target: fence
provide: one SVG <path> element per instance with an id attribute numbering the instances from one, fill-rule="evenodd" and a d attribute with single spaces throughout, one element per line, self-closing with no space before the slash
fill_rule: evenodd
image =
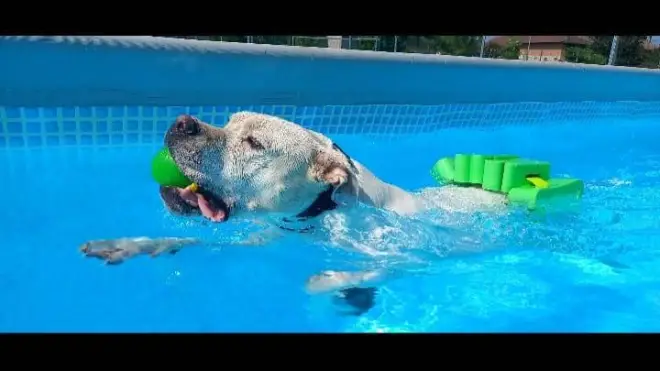
<path id="1" fill-rule="evenodd" d="M 450 55 L 499 59 L 515 59 L 533 62 L 560 62 L 605 65 L 612 59 L 613 65 L 656 69 L 660 68 L 660 47 L 652 41 L 652 36 L 619 36 L 612 55 L 613 36 L 441 36 L 435 35 L 413 36 L 377 36 L 291 36 L 281 35 L 275 36 L 192 36 L 184 38 L 191 38 L 233 42 L 310 47 L 353 49 L 379 51 Z"/>

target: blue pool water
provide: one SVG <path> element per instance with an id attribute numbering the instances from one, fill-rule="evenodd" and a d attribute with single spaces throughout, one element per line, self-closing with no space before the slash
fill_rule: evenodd
<path id="1" fill-rule="evenodd" d="M 432 133 L 388 140 L 362 135 L 331 135 L 345 150 L 385 180 L 413 190 L 434 185 L 427 171 L 438 158 L 458 152 L 511 153 L 551 161 L 554 175 L 583 178 L 587 186 L 581 212 L 559 214 L 536 220 L 517 211 L 505 216 L 480 215 L 455 225 L 451 230 L 429 228 L 433 220 L 411 222 L 382 215 L 383 225 L 393 231 L 386 244 L 395 250 L 415 249 L 430 263 L 423 268 L 403 272 L 380 288 L 376 306 L 362 317 L 339 316 L 327 296 L 309 297 L 302 289 L 307 276 L 346 265 L 347 254 L 330 243 L 292 233 L 264 247 L 239 247 L 229 242 L 241 238 L 249 225 L 237 220 L 217 226 L 200 221 L 178 219 L 166 214 L 150 177 L 149 164 L 157 145 L 140 145 L 1 149 L 0 216 L 0 331 L 146 331 L 238 331 L 421 332 L 476 331 L 660 331 L 660 280 L 656 274 L 660 266 L 660 151 L 657 144 L 658 126 L 650 120 L 602 120 L 581 124 L 449 128 Z M 77 248 L 85 240 L 125 236 L 199 236 L 228 243 L 222 246 L 184 250 L 177 255 L 156 258 L 140 257 L 114 267 L 81 256 Z M 464 234 L 476 238 L 483 252 L 445 259 L 428 248 L 439 243 L 452 247 Z M 382 245 L 349 233 L 351 244 Z"/>

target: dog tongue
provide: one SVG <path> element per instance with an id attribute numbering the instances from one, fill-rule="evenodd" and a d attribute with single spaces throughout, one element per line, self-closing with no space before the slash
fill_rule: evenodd
<path id="1" fill-rule="evenodd" d="M 202 214 L 202 215 L 211 220 L 217 222 L 221 222 L 227 219 L 226 211 L 222 208 L 217 206 L 210 202 L 200 193 L 193 193 L 190 189 L 186 188 L 184 189 L 180 189 L 179 193 L 182 198 L 190 204 L 196 207 L 198 207 Z"/>
<path id="2" fill-rule="evenodd" d="M 220 208 L 218 208 L 207 200 L 202 194 L 196 193 L 198 206 L 202 214 L 207 218 L 213 221 L 217 222 L 221 222 L 226 219 L 226 215 L 225 211 Z"/>

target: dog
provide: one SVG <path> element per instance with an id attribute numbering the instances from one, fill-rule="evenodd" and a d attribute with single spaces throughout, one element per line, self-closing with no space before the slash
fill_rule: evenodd
<path id="1" fill-rule="evenodd" d="M 476 190 L 450 186 L 442 187 L 442 193 L 431 202 L 421 194 L 414 194 L 381 180 L 366 167 L 343 151 L 339 145 L 324 135 L 278 117 L 252 112 L 239 112 L 232 115 L 224 127 L 213 126 L 189 115 L 179 115 L 166 133 L 164 141 L 178 167 L 196 185 L 196 189 L 161 186 L 159 191 L 166 208 L 174 214 L 189 216 L 201 216 L 214 222 L 221 223 L 233 218 L 249 215 L 266 215 L 279 221 L 277 229 L 305 233 L 308 227 L 296 228 L 297 223 L 315 218 L 329 211 L 358 204 L 364 204 L 403 216 L 414 215 L 430 208 L 438 208 L 450 211 L 465 209 L 477 209 L 505 203 L 503 197 Z M 309 278 L 306 287 L 310 293 L 338 292 L 340 296 L 359 303 L 357 312 L 361 313 L 373 303 L 374 290 L 367 283 L 383 280 L 383 271 L 355 272 L 326 271 Z M 200 244 L 196 241 L 167 239 L 152 240 L 141 238 L 132 243 L 130 239 L 93 241 L 86 243 L 82 249 L 87 255 L 103 259 L 113 264 L 140 254 L 156 255 L 163 251 L 176 251 L 183 246 Z"/>

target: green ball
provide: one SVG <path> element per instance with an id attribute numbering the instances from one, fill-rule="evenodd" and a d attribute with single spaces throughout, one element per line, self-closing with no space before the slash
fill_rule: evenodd
<path id="1" fill-rule="evenodd" d="M 194 183 L 184 175 L 178 167 L 172 157 L 168 149 L 165 147 L 160 150 L 154 157 L 152 161 L 152 175 L 155 181 L 161 185 L 172 187 L 184 188 Z"/>

